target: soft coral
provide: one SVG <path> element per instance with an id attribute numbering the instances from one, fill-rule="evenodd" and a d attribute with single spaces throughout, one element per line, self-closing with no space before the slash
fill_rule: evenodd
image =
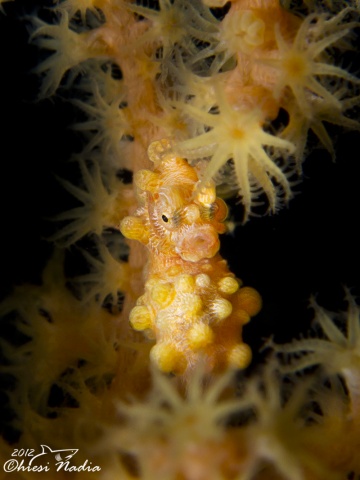
<path id="1" fill-rule="evenodd" d="M 339 95 L 339 91 L 350 90 L 348 84 L 359 84 L 360 80 L 346 70 L 333 64 L 332 58 L 328 53 L 329 48 L 344 45 L 345 39 L 358 23 L 354 21 L 344 23 L 344 18 L 354 13 L 350 7 L 344 9 L 333 18 L 329 18 L 327 14 L 314 13 L 305 18 L 297 32 L 294 39 L 290 40 L 284 36 L 278 24 L 275 25 L 275 33 L 278 51 L 275 58 L 263 58 L 261 62 L 275 69 L 278 76 L 274 86 L 274 95 L 289 114 L 290 120 L 288 127 L 283 131 L 283 138 L 295 140 L 297 149 L 296 158 L 299 167 L 302 160 L 303 146 L 309 129 L 311 129 L 327 149 L 333 154 L 332 142 L 324 126 L 323 121 L 329 121 L 336 124 L 349 127 L 349 119 L 343 114 L 348 108 L 346 102 L 349 95 Z M 351 128 L 359 128 L 358 122 L 352 122 Z"/>
<path id="2" fill-rule="evenodd" d="M 326 338 L 311 338 L 294 341 L 290 344 L 273 346 L 276 351 L 289 355 L 291 360 L 288 364 L 281 368 L 287 372 L 296 372 L 319 364 L 327 375 L 338 375 L 343 378 L 347 388 L 351 403 L 351 414 L 358 417 L 360 413 L 360 377 L 359 373 L 360 361 L 360 324 L 359 320 L 360 310 L 353 297 L 347 292 L 348 309 L 346 313 L 338 315 L 328 312 L 317 304 L 312 298 L 311 305 L 315 312 L 315 321 L 321 328 Z M 338 319 L 341 323 L 338 327 L 337 323 Z"/>
<path id="3" fill-rule="evenodd" d="M 202 123 L 206 128 L 211 127 L 204 133 L 179 143 L 177 148 L 189 158 L 211 157 L 202 179 L 204 184 L 210 179 L 231 159 L 233 160 L 234 170 L 238 188 L 245 211 L 245 221 L 250 212 L 254 199 L 257 195 L 259 188 L 264 191 L 268 199 L 271 211 L 276 211 L 279 201 L 279 195 L 275 183 L 279 184 L 285 193 L 286 199 L 291 196 L 290 185 L 287 177 L 274 161 L 266 147 L 272 147 L 287 154 L 294 151 L 294 147 L 291 142 L 266 132 L 264 128 L 265 120 L 263 111 L 258 107 L 251 110 L 246 108 L 238 108 L 228 102 L 224 91 L 218 84 L 215 85 L 217 114 L 213 114 L 190 104 L 181 105 L 184 113 Z"/>

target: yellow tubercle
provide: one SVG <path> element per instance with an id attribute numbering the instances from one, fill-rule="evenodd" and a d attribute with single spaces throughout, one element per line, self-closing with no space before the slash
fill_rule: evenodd
<path id="1" fill-rule="evenodd" d="M 158 367 L 162 371 L 168 373 L 173 372 L 180 373 L 184 370 L 185 362 L 183 356 L 176 348 L 169 344 L 159 343 L 152 348 L 150 354 L 151 359 Z"/>
<path id="2" fill-rule="evenodd" d="M 175 282 L 175 286 L 177 291 L 179 292 L 186 293 L 193 293 L 195 290 L 195 284 L 194 277 L 188 274 L 182 274 L 177 277 L 177 278 Z"/>
<path id="3" fill-rule="evenodd" d="M 200 182 L 199 186 L 196 188 L 195 193 L 195 197 L 197 201 L 201 204 L 206 207 L 211 205 L 215 202 L 216 198 L 216 194 L 213 182 L 209 182 L 203 186 L 201 182 Z"/>
<path id="4" fill-rule="evenodd" d="M 202 323 L 195 323 L 190 330 L 188 336 L 189 347 L 195 350 L 203 348 L 210 344 L 214 341 L 215 336 L 213 331 L 210 326 Z"/>
<path id="5" fill-rule="evenodd" d="M 144 244 L 147 244 L 149 239 L 149 234 L 142 220 L 138 217 L 128 216 L 121 221 L 120 228 L 121 233 L 127 238 L 139 241 Z"/>
<path id="6" fill-rule="evenodd" d="M 147 170 L 139 170 L 134 176 L 134 182 L 137 187 L 141 190 L 148 191 L 155 191 L 158 187 L 159 177 L 160 176 L 155 173 L 151 171 Z"/>
<path id="7" fill-rule="evenodd" d="M 158 283 L 152 288 L 150 294 L 153 301 L 161 307 L 164 308 L 171 304 L 175 297 L 175 293 L 174 286 L 170 283 Z"/>
<path id="8" fill-rule="evenodd" d="M 182 310 L 185 316 L 189 318 L 195 318 L 201 313 L 203 305 L 202 299 L 199 295 L 193 294 L 186 294 L 180 301 L 182 305 Z"/>
<path id="9" fill-rule="evenodd" d="M 218 283 L 219 290 L 223 293 L 228 294 L 232 294 L 236 292 L 239 288 L 239 284 L 237 280 L 235 278 L 231 277 L 228 276 L 221 279 Z"/>
<path id="10" fill-rule="evenodd" d="M 135 330 L 141 331 L 149 328 L 152 326 L 152 322 L 151 315 L 148 308 L 145 306 L 135 306 L 131 311 L 129 320 L 132 326 Z"/>
<path id="11" fill-rule="evenodd" d="M 251 317 L 247 311 L 239 309 L 236 309 L 234 312 L 234 320 L 240 324 L 240 325 L 244 325 L 248 323 L 250 321 Z"/>
<path id="12" fill-rule="evenodd" d="M 244 343 L 235 346 L 227 352 L 227 357 L 229 366 L 235 368 L 239 369 L 243 369 L 247 367 L 251 362 L 252 354 L 250 347 Z"/>
<path id="13" fill-rule="evenodd" d="M 262 304 L 262 300 L 260 295 L 254 288 L 250 287 L 243 287 L 239 292 L 239 306 L 244 310 L 251 316 L 255 316 L 261 310 Z"/>
<path id="14" fill-rule="evenodd" d="M 223 298 L 217 298 L 212 302 L 211 306 L 211 310 L 213 314 L 215 321 L 216 322 L 220 322 L 224 320 L 231 315 L 232 311 L 232 303 L 229 301 Z"/>

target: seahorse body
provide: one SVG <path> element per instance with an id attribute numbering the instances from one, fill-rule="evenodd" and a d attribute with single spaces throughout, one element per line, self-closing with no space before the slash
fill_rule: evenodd
<path id="1" fill-rule="evenodd" d="M 201 359 L 205 359 L 208 370 L 221 370 L 228 367 L 245 368 L 251 359 L 251 350 L 241 339 L 242 326 L 261 308 L 261 298 L 253 288 L 241 286 L 241 281 L 230 272 L 226 262 L 218 253 L 220 245 L 218 235 L 226 230 L 224 223 L 227 213 L 226 204 L 216 196 L 214 183 L 201 184 L 195 169 L 172 152 L 168 141 L 162 140 L 150 144 L 149 157 L 154 163 L 154 171 L 141 170 L 134 176 L 140 205 L 134 215 L 123 219 L 120 228 L 125 237 L 138 240 L 147 246 L 150 256 L 146 271 L 145 292 L 138 300 L 130 315 L 130 321 L 134 329 L 142 331 L 150 338 L 156 338 L 156 343 L 151 352 L 151 360 L 163 371 L 181 374 L 189 370 Z"/>

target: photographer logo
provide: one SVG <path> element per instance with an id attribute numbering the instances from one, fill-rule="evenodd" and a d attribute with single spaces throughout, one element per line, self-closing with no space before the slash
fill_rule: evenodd
<path id="1" fill-rule="evenodd" d="M 70 472 L 98 472 L 101 470 L 101 466 L 94 465 L 87 458 L 81 465 L 75 464 L 73 458 L 77 453 L 79 449 L 62 449 L 54 450 L 46 445 L 40 445 L 41 450 L 38 454 L 34 449 L 15 449 L 11 455 L 11 458 L 6 461 L 3 466 L 4 471 L 9 473 L 14 472 L 48 472 L 52 470 Z"/>

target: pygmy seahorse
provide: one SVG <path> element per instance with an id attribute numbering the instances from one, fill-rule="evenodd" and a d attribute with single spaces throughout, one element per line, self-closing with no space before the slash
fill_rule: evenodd
<path id="1" fill-rule="evenodd" d="M 224 201 L 216 196 L 215 186 L 212 181 L 203 185 L 195 168 L 189 165 L 187 161 L 173 153 L 170 142 L 166 140 L 152 142 L 148 151 L 149 158 L 154 164 L 154 170 L 139 170 L 134 177 L 139 205 L 133 216 L 124 217 L 120 226 L 121 232 L 129 239 L 135 239 L 146 245 L 149 251 L 149 260 L 145 270 L 145 291 L 130 314 L 130 323 L 135 330 L 142 331 L 156 342 L 150 353 L 151 359 L 161 371 L 183 374 L 192 369 L 201 359 L 208 371 L 221 370 L 229 367 L 245 368 L 251 360 L 251 349 L 241 338 L 242 326 L 261 309 L 261 299 L 257 291 L 249 287 L 242 287 L 242 282 L 231 273 L 226 262 L 218 252 L 220 246 L 219 235 L 227 230 L 224 223 L 227 215 L 227 207 Z"/>

